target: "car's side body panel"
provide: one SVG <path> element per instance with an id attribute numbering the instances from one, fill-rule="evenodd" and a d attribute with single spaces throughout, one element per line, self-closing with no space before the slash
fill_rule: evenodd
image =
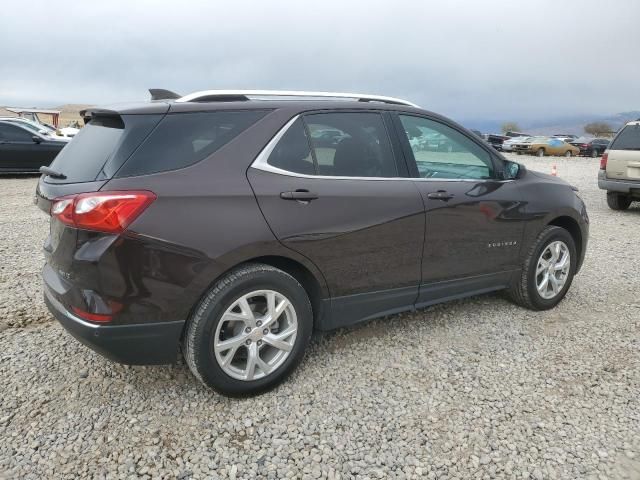
<path id="1" fill-rule="evenodd" d="M 249 167 L 280 129 L 298 115 L 323 108 L 328 111 L 354 108 L 351 102 L 294 102 L 275 105 L 272 111 L 204 160 L 182 169 L 96 182 L 57 185 L 40 179 L 37 195 L 38 205 L 47 212 L 53 199 L 65 195 L 94 191 L 150 190 L 158 197 L 121 235 L 110 235 L 64 227 L 52 219 L 51 234 L 45 246 L 47 265 L 44 276 L 49 304 L 68 310 L 73 306 L 84 306 L 88 312 L 113 314 L 112 327 L 165 323 L 171 336 L 188 317 L 209 288 L 226 272 L 245 262 L 264 257 L 286 259 L 306 269 L 318 284 L 318 304 L 326 308 L 316 311 L 315 328 L 327 329 L 446 300 L 506 287 L 519 266 L 523 252 L 547 222 L 566 215 L 578 222 L 586 240 L 585 219 L 579 214 L 581 206 L 567 186 L 530 173 L 514 181 L 491 179 L 476 182 L 428 182 L 413 178 L 399 169 L 402 178 L 386 179 L 331 178 L 285 175 Z M 424 196 L 442 183 L 454 192 L 457 198 L 446 207 Z M 180 336 L 158 342 L 175 351 L 154 357 L 149 351 L 147 361 L 130 363 L 153 363 L 175 357 Z M 280 194 L 301 189 L 317 193 L 318 198 L 307 203 L 281 198 Z M 170 106 L 176 113 L 211 109 L 208 104 L 183 103 Z M 440 117 L 411 107 L 387 106 L 379 110 L 411 112 L 446 121 Z M 397 156 L 399 140 L 396 132 L 390 140 Z M 493 150 L 472 134 L 468 133 L 485 151 Z M 148 107 L 136 106 L 132 114 L 143 115 Z M 548 194 L 540 195 L 540 185 L 550 185 Z M 91 330 L 76 333 L 86 340 Z M 504 160 L 494 151 L 497 166 Z M 240 108 L 236 105 L 221 105 L 221 109 Z M 148 113 L 157 114 L 155 105 Z"/>

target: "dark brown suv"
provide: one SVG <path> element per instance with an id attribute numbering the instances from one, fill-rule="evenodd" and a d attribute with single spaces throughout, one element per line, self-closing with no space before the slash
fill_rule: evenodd
<path id="1" fill-rule="evenodd" d="M 86 126 L 43 173 L 37 189 L 37 205 L 51 215 L 50 234 L 44 245 L 47 261 L 43 271 L 46 303 L 69 333 L 108 358 L 133 365 L 175 362 L 180 346 L 191 370 L 202 382 L 227 395 L 261 392 L 283 380 L 300 362 L 313 330 L 326 330 L 466 296 L 506 289 L 517 303 L 533 309 L 552 308 L 564 297 L 585 256 L 589 222 L 584 204 L 572 187 L 557 178 L 530 171 L 504 158 L 483 141 L 454 122 L 398 99 L 350 94 L 284 92 L 206 91 L 184 97 L 87 111 Z"/>

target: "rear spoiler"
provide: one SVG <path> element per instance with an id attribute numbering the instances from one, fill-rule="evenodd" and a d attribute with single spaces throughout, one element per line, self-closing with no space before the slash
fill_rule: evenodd
<path id="1" fill-rule="evenodd" d="M 115 116 L 120 117 L 119 112 L 112 110 L 97 108 L 90 108 L 84 109 L 79 111 L 80 116 L 82 117 L 85 125 L 89 122 L 94 115 Z"/>

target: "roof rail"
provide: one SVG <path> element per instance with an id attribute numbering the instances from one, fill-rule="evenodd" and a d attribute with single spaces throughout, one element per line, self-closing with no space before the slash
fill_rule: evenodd
<path id="1" fill-rule="evenodd" d="M 206 90 L 192 93 L 184 96 L 177 99 L 176 102 L 185 102 L 246 101 L 252 98 L 260 99 L 278 97 L 288 97 L 297 98 L 304 97 L 314 99 L 345 99 L 354 100 L 362 102 L 380 102 L 390 104 L 418 107 L 418 105 L 405 100 L 391 97 L 353 93 L 325 92 L 299 91 L 259 90 Z"/>

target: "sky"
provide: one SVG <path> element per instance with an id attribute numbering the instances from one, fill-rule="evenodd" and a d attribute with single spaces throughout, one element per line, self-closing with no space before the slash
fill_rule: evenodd
<path id="1" fill-rule="evenodd" d="M 102 104 L 149 99 L 147 88 L 166 88 L 182 94 L 205 89 L 279 89 L 360 92 L 405 98 L 425 108 L 461 120 L 476 119 L 534 121 L 549 117 L 608 114 L 640 109 L 640 0 L 555 0 L 409 1 L 402 0 L 332 1 L 278 0 L 258 1 L 105 1 L 31 0 L 27 2 L 7 2 L 0 17 L 0 105 L 45 107 L 69 103 Z"/>

